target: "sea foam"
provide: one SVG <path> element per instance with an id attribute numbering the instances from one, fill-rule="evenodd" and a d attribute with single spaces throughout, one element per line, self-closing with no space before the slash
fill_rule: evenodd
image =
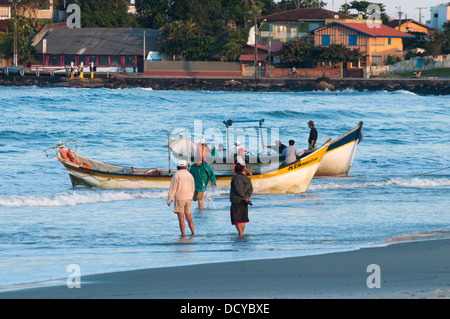
<path id="1" fill-rule="evenodd" d="M 57 195 L 48 194 L 41 196 L 26 196 L 22 195 L 0 196 L 0 207 L 49 207 L 72 206 L 83 204 L 102 203 L 140 199 L 163 199 L 167 198 L 168 190 L 138 190 L 134 191 L 118 190 L 95 190 L 71 191 L 67 193 L 55 194 Z M 223 195 L 229 193 L 229 190 L 220 188 L 215 188 L 207 191 L 208 197 Z"/>
<path id="2" fill-rule="evenodd" d="M 309 190 L 313 190 L 336 189 L 344 189 L 348 188 L 353 189 L 359 188 L 374 187 L 386 187 L 390 186 L 409 187 L 421 188 L 432 187 L 445 187 L 450 186 L 450 178 L 439 178 L 435 179 L 427 178 L 391 178 L 384 181 L 379 181 L 347 183 L 331 182 L 330 183 L 316 184 L 311 183 Z"/>

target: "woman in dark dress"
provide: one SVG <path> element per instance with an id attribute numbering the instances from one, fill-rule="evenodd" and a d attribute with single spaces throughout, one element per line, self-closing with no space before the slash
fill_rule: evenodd
<path id="1" fill-rule="evenodd" d="M 249 222 L 248 215 L 248 205 L 252 205 L 250 200 L 253 190 L 252 184 L 250 178 L 243 174 L 244 167 L 238 163 L 235 167 L 236 176 L 234 175 L 231 182 L 230 195 L 231 206 L 230 211 L 231 223 L 236 226 L 240 237 L 244 236 L 245 223 Z"/>

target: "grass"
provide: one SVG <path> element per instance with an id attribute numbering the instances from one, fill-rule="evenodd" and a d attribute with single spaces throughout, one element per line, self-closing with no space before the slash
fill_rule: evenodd
<path id="1" fill-rule="evenodd" d="M 436 78 L 445 77 L 450 77 L 450 68 L 440 68 L 442 69 L 438 69 L 422 71 L 421 76 L 421 78 L 432 77 L 438 77 Z M 376 78 L 416 78 L 416 75 L 412 72 L 402 72 L 400 73 L 394 73 L 375 76 L 371 76 L 371 77 Z"/>

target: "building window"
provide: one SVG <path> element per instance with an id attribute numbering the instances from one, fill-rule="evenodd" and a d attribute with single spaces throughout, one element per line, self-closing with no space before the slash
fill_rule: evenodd
<path id="1" fill-rule="evenodd" d="M 392 43 L 392 39 L 390 38 L 388 38 L 388 45 L 391 45 Z"/>
<path id="2" fill-rule="evenodd" d="M 89 56 L 89 64 L 93 63 L 96 67 L 97 63 L 97 56 L 93 55 L 91 56 Z"/>
<path id="3" fill-rule="evenodd" d="M 109 66 L 109 56 L 100 55 L 102 56 L 98 56 L 98 65 L 103 66 Z"/>
<path id="4" fill-rule="evenodd" d="M 309 31 L 319 28 L 319 23 L 309 23 L 309 28 L 308 32 Z"/>
<path id="5" fill-rule="evenodd" d="M 4 19 L 8 19 L 11 18 L 10 13 L 9 7 L 0 7 L 0 18 Z"/>
<path id="6" fill-rule="evenodd" d="M 121 60 L 121 56 L 110 56 L 110 65 L 113 66 L 120 66 L 122 65 Z"/>
<path id="7" fill-rule="evenodd" d="M 348 45 L 351 46 L 357 46 L 357 35 L 349 35 L 348 38 Z"/>
<path id="8" fill-rule="evenodd" d="M 330 35 L 322 35 L 322 46 L 329 46 L 331 42 Z"/>
<path id="9" fill-rule="evenodd" d="M 273 25 L 273 38 L 278 39 L 286 39 L 284 40 L 292 39 L 296 37 L 297 37 L 297 27 L 293 25 Z"/>
<path id="10" fill-rule="evenodd" d="M 377 65 L 382 65 L 382 56 L 372 56 L 372 65 L 379 66 Z"/>
<path id="11" fill-rule="evenodd" d="M 47 65 L 59 66 L 62 65 L 62 56 L 60 55 L 50 55 L 48 56 L 47 57 Z"/>
<path id="12" fill-rule="evenodd" d="M 72 61 L 75 66 L 76 64 L 76 59 L 75 55 L 64 55 L 64 61 L 63 65 L 71 65 Z"/>
<path id="13" fill-rule="evenodd" d="M 136 62 L 136 56 L 124 56 L 124 66 L 127 67 L 135 67 L 137 63 Z"/>
<path id="14" fill-rule="evenodd" d="M 85 55 L 79 55 L 78 58 L 78 65 L 82 65 L 80 64 L 83 63 L 83 66 L 87 66 L 88 65 L 87 56 Z"/>

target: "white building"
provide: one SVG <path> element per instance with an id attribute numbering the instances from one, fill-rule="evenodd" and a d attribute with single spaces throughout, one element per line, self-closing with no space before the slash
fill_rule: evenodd
<path id="1" fill-rule="evenodd" d="M 443 24 L 450 21 L 450 2 L 431 7 L 430 12 L 431 13 L 430 17 L 430 21 L 427 21 L 427 24 L 434 29 L 439 30 L 443 30 Z"/>

